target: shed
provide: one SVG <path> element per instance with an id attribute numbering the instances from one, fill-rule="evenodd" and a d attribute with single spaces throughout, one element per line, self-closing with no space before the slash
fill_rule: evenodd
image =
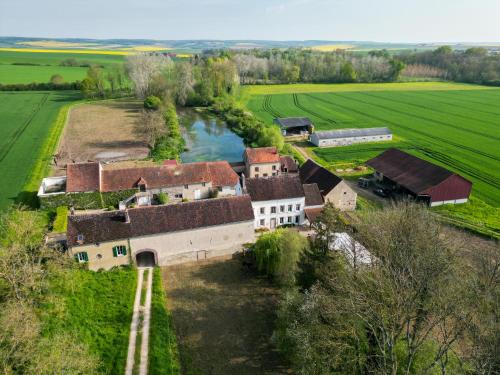
<path id="1" fill-rule="evenodd" d="M 325 147 L 344 146 L 352 144 L 370 142 L 379 142 L 392 140 L 392 133 L 388 127 L 378 127 L 376 128 L 363 128 L 343 129 L 315 132 L 310 137 L 310 142 L 319 147 Z"/>
<path id="2" fill-rule="evenodd" d="M 313 124 L 308 117 L 292 117 L 288 118 L 277 118 L 273 121 L 278 125 L 279 125 L 283 135 L 287 136 L 290 135 L 299 135 L 308 134 L 312 133 L 314 129 Z"/>
<path id="3" fill-rule="evenodd" d="M 387 182 L 418 200 L 425 202 L 431 206 L 436 206 L 444 204 L 457 204 L 467 202 L 472 188 L 472 183 L 463 177 L 444 168 L 397 149 L 391 148 L 374 158 L 366 162 L 368 166 L 372 167 L 375 171 L 374 175 L 378 180 Z"/>

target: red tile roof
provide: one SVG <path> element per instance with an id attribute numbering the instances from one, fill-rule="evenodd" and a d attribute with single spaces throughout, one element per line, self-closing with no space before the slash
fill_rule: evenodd
<path id="1" fill-rule="evenodd" d="M 245 150 L 246 158 L 249 164 L 275 163 L 280 163 L 280 156 L 275 147 L 263 147 L 261 148 L 248 148 Z"/>
<path id="2" fill-rule="evenodd" d="M 249 195 L 244 196 L 202 200 L 184 203 L 156 206 L 143 207 L 127 210 L 129 220 L 127 224 L 125 211 L 103 212 L 98 214 L 80 215 L 68 216 L 67 242 L 70 247 L 80 244 L 96 243 L 143 236 L 201 228 L 248 221 L 252 221 L 254 216 Z M 83 242 L 77 243 L 77 235 L 83 235 Z"/>
<path id="3" fill-rule="evenodd" d="M 66 192 L 82 192 L 99 191 L 99 163 L 95 162 L 86 163 L 70 164 L 67 165 L 67 173 Z"/>

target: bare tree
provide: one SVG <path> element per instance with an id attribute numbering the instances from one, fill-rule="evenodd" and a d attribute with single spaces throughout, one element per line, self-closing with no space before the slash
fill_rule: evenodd
<path id="1" fill-rule="evenodd" d="M 127 56 L 126 68 L 129 76 L 134 86 L 135 93 L 138 98 L 143 99 L 150 94 L 149 89 L 151 82 L 154 77 L 162 72 L 162 71 L 172 67 L 172 62 L 170 58 L 161 54 L 142 53 L 140 54 L 131 55 Z"/>
<path id="2" fill-rule="evenodd" d="M 195 83 L 192 66 L 190 62 L 180 62 L 175 65 L 176 89 L 176 94 L 177 102 L 181 105 L 185 105 L 188 98 L 190 94 L 194 92 L 194 87 Z"/>
<path id="3" fill-rule="evenodd" d="M 163 117 L 160 111 L 156 110 L 142 110 L 138 119 L 136 123 L 136 132 L 145 138 L 150 148 L 153 149 L 160 138 L 167 134 L 167 128 Z"/>

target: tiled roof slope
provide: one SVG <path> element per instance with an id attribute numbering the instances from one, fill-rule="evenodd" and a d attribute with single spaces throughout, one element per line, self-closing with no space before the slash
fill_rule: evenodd
<path id="1" fill-rule="evenodd" d="M 323 196 L 327 195 L 330 191 L 342 181 L 342 179 L 329 171 L 325 168 L 319 165 L 309 158 L 299 169 L 299 173 L 301 181 L 305 184 L 309 184 L 316 183 L 320 191 Z"/>
<path id="2" fill-rule="evenodd" d="M 317 184 L 313 183 L 314 184 L 304 184 L 303 187 L 305 195 L 305 205 L 306 207 L 315 206 L 320 206 L 324 204 L 324 202 Z"/>
<path id="3" fill-rule="evenodd" d="M 104 212 L 96 214 L 68 216 L 67 242 L 70 247 L 78 245 L 77 236 L 83 235 L 83 244 L 97 243 L 122 239 L 201 228 L 253 220 L 254 216 L 249 195 L 234 197 L 228 197 L 215 199 L 201 200 L 191 202 L 158 206 L 141 207 L 124 211 Z M 130 221 L 126 222 L 127 213 Z"/>
<path id="4" fill-rule="evenodd" d="M 278 152 L 275 147 L 262 147 L 260 148 L 246 148 L 245 152 L 246 156 L 246 160 L 247 160 L 249 164 L 272 163 L 276 163 L 280 162 L 280 157 Z"/>
<path id="5" fill-rule="evenodd" d="M 67 175 L 66 192 L 84 192 L 99 191 L 99 163 L 95 162 L 89 162 L 90 163 L 67 164 Z"/>
<path id="6" fill-rule="evenodd" d="M 290 156 L 281 156 L 280 159 L 281 167 L 281 171 L 284 172 L 286 167 L 286 172 L 291 173 L 297 173 L 298 171 L 298 166 L 294 159 Z"/>
<path id="7" fill-rule="evenodd" d="M 252 201 L 264 201 L 286 199 L 304 197 L 305 195 L 302 185 L 298 176 L 291 176 L 285 175 L 276 177 L 260 178 L 246 179 L 245 186 L 246 184 L 246 190 L 250 196 Z"/>
<path id="8" fill-rule="evenodd" d="M 391 148 L 374 158 L 365 163 L 388 178 L 416 194 L 423 192 L 427 189 L 439 184 L 453 175 L 454 173 L 441 167 L 397 149 Z"/>

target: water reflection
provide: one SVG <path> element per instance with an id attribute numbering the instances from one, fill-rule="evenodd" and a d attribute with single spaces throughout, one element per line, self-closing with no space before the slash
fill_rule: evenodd
<path id="1" fill-rule="evenodd" d="M 228 128 L 226 123 L 215 117 L 205 113 L 201 114 L 191 110 L 186 110 L 180 114 L 183 128 L 183 134 L 186 144 L 187 151 L 181 154 L 181 158 L 182 162 L 225 160 L 230 162 L 241 161 L 244 148 L 244 144 L 242 139 Z"/>

